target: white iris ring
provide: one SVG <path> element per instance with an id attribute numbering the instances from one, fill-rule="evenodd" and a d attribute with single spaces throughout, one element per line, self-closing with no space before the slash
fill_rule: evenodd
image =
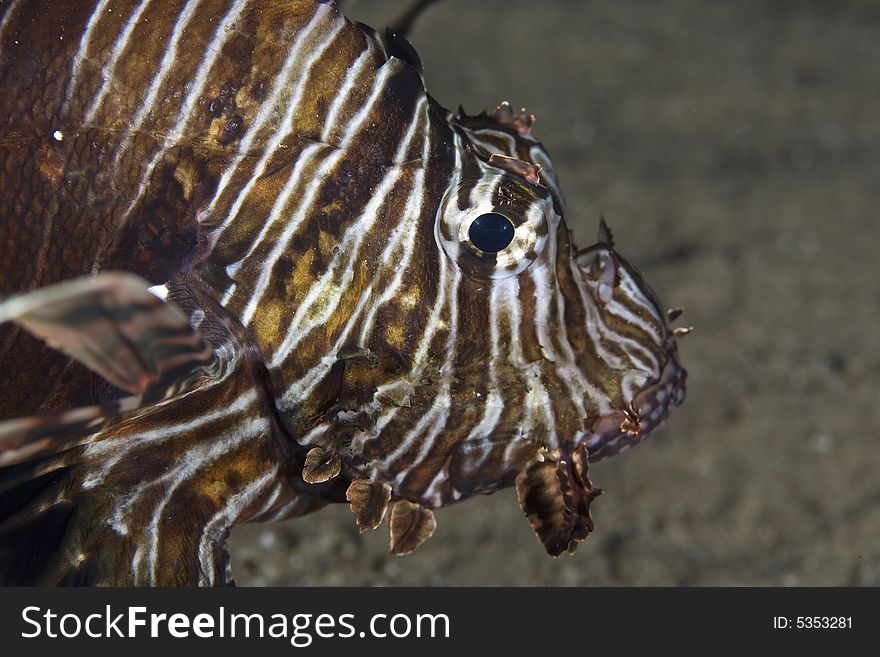
<path id="1" fill-rule="evenodd" d="M 473 186 L 470 196 L 471 204 L 466 210 L 460 210 L 457 203 L 460 189 L 454 187 L 448 190 L 438 210 L 436 237 L 447 256 L 471 274 L 496 279 L 518 275 L 530 265 L 541 251 L 546 240 L 546 217 L 540 201 L 530 204 L 525 213 L 519 212 L 515 215 L 510 207 L 493 203 L 498 186 L 504 183 L 504 175 L 484 177 Z M 500 214 L 508 219 L 514 227 L 514 237 L 504 249 L 495 253 L 484 252 L 470 241 L 470 227 L 476 219 L 488 213 Z M 454 239 L 447 239 L 444 235 L 452 235 Z M 544 231 L 538 231 L 543 225 Z"/>

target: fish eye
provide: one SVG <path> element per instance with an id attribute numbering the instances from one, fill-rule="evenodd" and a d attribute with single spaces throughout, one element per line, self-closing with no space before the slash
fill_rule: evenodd
<path id="1" fill-rule="evenodd" d="M 514 240 L 515 230 L 513 224 L 506 216 L 496 212 L 490 212 L 477 216 L 472 222 L 468 230 L 468 236 L 471 243 L 478 249 L 486 253 L 497 253 L 505 249 Z"/>
<path id="2" fill-rule="evenodd" d="M 438 209 L 435 225 L 435 238 L 448 258 L 469 275 L 478 279 L 500 279 L 517 275 L 526 270 L 540 255 L 550 230 L 545 198 L 513 176 L 487 174 L 477 179 L 464 179 L 447 189 Z"/>

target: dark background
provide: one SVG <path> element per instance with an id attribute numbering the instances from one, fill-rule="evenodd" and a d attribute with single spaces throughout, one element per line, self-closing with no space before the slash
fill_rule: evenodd
<path id="1" fill-rule="evenodd" d="M 439 511 L 435 536 L 407 558 L 387 555 L 387 527 L 360 537 L 345 505 L 280 525 L 239 527 L 232 539 L 233 568 L 239 585 L 880 585 L 880 405 L 880 231 L 877 226 L 880 142 L 880 4 L 871 0 L 698 2 L 688 1 L 447 0 L 429 10 L 410 38 L 424 61 L 427 88 L 442 105 L 476 112 L 506 99 L 537 114 L 536 133 L 552 154 L 568 201 L 568 221 L 581 245 L 592 243 L 600 212 L 605 212 L 623 256 L 644 271 L 665 304 L 687 309 L 682 321 L 697 328 L 680 346 L 689 375 L 689 398 L 659 434 L 637 449 L 591 467 L 591 479 L 607 492 L 594 506 L 596 532 L 573 557 L 547 558 L 509 490 Z M 347 14 L 378 27 L 390 21 L 407 2 L 361 0 L 345 4 Z"/>

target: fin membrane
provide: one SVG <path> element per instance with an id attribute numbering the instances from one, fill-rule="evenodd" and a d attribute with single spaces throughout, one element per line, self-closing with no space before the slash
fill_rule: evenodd
<path id="1" fill-rule="evenodd" d="M 80 362 L 115 386 L 131 393 L 144 393 L 157 388 L 167 388 L 185 372 L 209 366 L 214 358 L 213 351 L 192 327 L 186 314 L 174 304 L 165 302 L 150 292 L 148 283 L 136 276 L 118 271 L 64 282 L 32 292 L 11 297 L 0 303 L 0 322 L 13 321 L 38 338 Z"/>
<path id="2" fill-rule="evenodd" d="M 113 385 L 134 395 L 105 405 L 80 408 L 52 416 L 21 418 L 0 423 L 0 465 L 9 465 L 55 449 L 83 432 L 92 431 L 106 419 L 179 393 L 196 377 L 205 374 L 216 376 L 220 363 L 214 350 L 191 325 L 188 316 L 175 304 L 166 302 L 151 293 L 147 281 L 125 272 L 109 272 L 64 282 L 34 291 L 12 296 L 0 302 L 0 322 L 12 321 L 49 345 L 83 364 Z"/>

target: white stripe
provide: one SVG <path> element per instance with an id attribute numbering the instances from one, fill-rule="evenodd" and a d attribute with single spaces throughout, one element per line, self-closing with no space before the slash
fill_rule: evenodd
<path id="1" fill-rule="evenodd" d="M 488 440 L 478 441 L 473 445 L 469 445 L 469 450 L 467 454 L 467 463 L 463 464 L 463 470 L 467 475 L 472 476 L 479 473 L 495 450 L 496 444 Z M 497 488 L 497 482 L 487 481 L 482 481 L 479 490 L 485 492 L 487 484 L 490 487 L 494 482 Z"/>
<path id="2" fill-rule="evenodd" d="M 251 256 L 266 237 L 286 206 L 287 201 L 295 188 L 301 181 L 302 172 L 312 161 L 313 157 L 321 150 L 320 145 L 311 145 L 302 152 L 280 194 L 285 200 L 282 204 L 276 200 L 268 220 L 264 222 L 260 232 L 243 258 L 227 267 L 227 273 L 232 279 L 247 258 Z M 373 52 L 371 47 L 362 53 L 348 73 L 329 111 L 321 139 L 322 142 L 327 142 L 329 133 L 336 129 L 336 122 L 343 107 L 348 103 L 359 77 Z M 237 284 L 233 283 L 225 292 L 221 304 L 226 307 L 237 289 Z M 239 197 L 244 198 L 258 178 L 256 169 Z M 233 220 L 240 208 L 234 205 L 223 224 L 224 228 Z M 212 232 L 212 238 L 215 242 L 218 234 Z"/>
<path id="3" fill-rule="evenodd" d="M 394 263 L 395 274 L 391 282 L 372 306 L 364 322 L 358 344 L 364 346 L 368 343 L 375 321 L 376 314 L 384 304 L 396 296 L 412 258 L 424 201 L 424 184 L 430 156 L 430 127 L 427 112 L 416 120 L 424 120 L 423 131 L 425 135 L 422 153 L 421 168 L 416 172 L 414 184 L 407 201 L 400 223 L 396 226 L 382 255 L 381 263 L 377 268 L 377 273 L 381 273 L 388 265 L 404 232 L 406 239 L 403 246 L 403 255 Z"/>
<path id="4" fill-rule="evenodd" d="M 578 364 L 572 347 L 568 339 L 564 313 L 564 301 L 555 272 L 547 267 L 532 267 L 532 276 L 535 286 L 536 305 L 540 308 L 539 314 L 543 330 L 542 343 L 545 339 L 553 356 L 550 360 L 554 363 L 558 378 L 563 382 L 580 417 L 586 417 L 587 413 L 584 404 L 586 397 L 596 402 L 599 412 L 604 414 L 609 409 L 607 396 L 599 388 L 588 381 Z M 552 350 L 552 341 L 546 331 L 548 319 L 548 309 L 552 294 L 555 298 L 557 310 L 558 340 L 563 353 L 559 354 Z M 555 266 L 557 257 L 555 241 L 551 240 L 548 245 L 547 261 Z M 552 292 L 548 279 L 553 282 Z"/>
<path id="5" fill-rule="evenodd" d="M 363 212 L 347 230 L 339 246 L 338 252 L 319 281 L 312 286 L 303 301 L 298 307 L 281 344 L 272 356 L 269 367 L 277 367 L 308 331 L 323 322 L 332 312 L 353 274 L 353 269 L 348 266 L 339 284 L 335 283 L 336 270 L 345 266 L 347 256 L 349 264 L 355 260 L 367 232 L 376 219 L 379 209 L 399 176 L 401 165 L 396 163 L 388 171 Z M 242 315 L 242 324 L 249 324 L 265 291 L 275 264 L 282 254 L 300 223 L 304 220 L 330 171 L 347 152 L 340 149 L 324 161 L 298 208 L 295 217 L 291 220 L 270 254 L 261 272 L 256 289 Z M 365 121 L 384 88 L 392 68 L 386 64 L 382 69 L 377 83 L 371 98 L 349 127 L 343 142 L 347 145 L 355 132 Z M 402 162 L 413 138 L 418 121 L 413 120 L 396 153 L 394 162 Z M 317 318 L 312 314 L 313 305 L 321 298 L 321 310 Z M 336 292 L 329 301 L 326 297 L 326 287 L 336 285 Z M 427 103 L 423 95 L 419 100 L 420 105 Z"/>
<path id="6" fill-rule="evenodd" d="M 162 476 L 150 481 L 138 488 L 135 496 L 120 508 L 123 514 L 132 506 L 148 491 L 157 486 L 161 486 L 164 494 L 160 502 L 154 507 L 147 533 L 149 546 L 140 545 L 133 557 L 132 566 L 136 581 L 143 559 L 148 556 L 149 572 L 149 581 L 156 582 L 160 542 L 160 524 L 166 507 L 171 501 L 179 487 L 191 479 L 201 469 L 212 466 L 219 458 L 231 454 L 255 438 L 265 437 L 270 430 L 269 422 L 262 417 L 248 419 L 242 424 L 225 431 L 222 435 L 196 448 L 189 450 L 182 461 L 165 472 Z"/>
<path id="7" fill-rule="evenodd" d="M 181 137 L 191 117 L 192 111 L 202 95 L 209 74 L 220 55 L 226 42 L 232 35 L 238 33 L 233 28 L 234 24 L 239 18 L 249 0 L 236 0 L 221 20 L 211 42 L 205 50 L 212 55 L 204 58 L 198 69 L 192 84 L 190 93 L 186 97 L 184 104 L 180 111 L 180 117 L 165 142 L 175 141 Z"/>
<path id="8" fill-rule="evenodd" d="M 488 438 L 495 430 L 499 421 L 504 408 L 504 403 L 499 393 L 493 389 L 488 394 L 485 401 L 484 412 L 480 422 L 471 430 L 465 440 L 466 441 Z"/>
<path id="9" fill-rule="evenodd" d="M 552 409 L 549 405 L 549 397 L 543 380 L 541 367 L 536 363 L 527 363 L 521 348 L 521 339 L 520 335 L 522 318 L 518 278 L 498 279 L 498 284 L 502 289 L 499 299 L 499 304 L 507 310 L 511 333 L 511 346 L 508 358 L 515 369 L 524 373 L 524 383 L 528 392 L 523 403 L 524 415 L 520 425 L 523 435 L 528 435 L 534 425 L 534 409 L 537 407 L 542 409 L 544 415 L 549 417 L 548 430 L 548 439 L 552 446 L 556 445 L 555 420 L 552 416 Z M 536 294 L 536 324 L 542 305 Z M 568 384 L 558 366 L 557 365 L 557 376 Z M 549 339 L 544 331 L 544 338 L 539 337 L 539 343 Z M 578 409 L 583 414 L 583 405 L 579 404 Z M 531 268 L 533 280 L 536 266 Z M 550 358 L 550 362 L 555 362 L 556 358 Z M 544 312 L 544 322 L 546 322 L 546 312 Z"/>
<path id="10" fill-rule="evenodd" d="M 141 182 L 136 197 L 126 210 L 113 232 L 117 233 L 123 229 L 129 216 L 147 191 L 153 170 L 164 155 L 168 147 L 178 140 L 190 121 L 192 109 L 202 95 L 208 74 L 221 54 L 225 42 L 235 33 L 231 26 L 240 16 L 248 0 L 236 0 L 221 20 L 210 43 L 205 51 L 208 55 L 202 60 L 182 106 L 178 113 L 178 119 L 171 131 L 165 137 L 161 147 L 148 164 L 141 176 Z"/>
<path id="11" fill-rule="evenodd" d="M 76 87 L 83 62 L 87 55 L 93 32 L 95 29 L 109 1 L 110 0 L 99 0 L 94 8 L 80 40 L 79 46 L 73 61 L 65 95 L 65 101 L 62 109 L 62 113 L 67 113 L 72 97 L 76 90 Z"/>
<path id="12" fill-rule="evenodd" d="M 360 215 L 346 231 L 338 247 L 338 251 L 322 276 L 310 289 L 305 298 L 298 307 L 289 325 L 284 338 L 270 360 L 270 367 L 274 368 L 281 364 L 306 335 L 332 315 L 355 274 L 355 267 L 361 247 L 380 214 L 389 193 L 399 179 L 403 166 L 396 164 L 388 169 L 383 179 Z M 409 127 L 395 154 L 394 162 L 403 162 L 419 126 L 421 113 L 427 108 L 426 96 L 421 96 Z M 320 300 L 320 311 L 316 314 L 312 309 Z M 341 280 L 337 279 L 339 269 L 343 271 Z"/>
<path id="13" fill-rule="evenodd" d="M 603 313 L 599 311 L 576 263 L 572 260 L 569 267 L 579 289 L 583 306 L 585 310 L 585 327 L 587 334 L 592 339 L 592 344 L 597 356 L 608 364 L 612 369 L 621 370 L 628 369 L 631 365 L 641 370 L 659 372 L 659 364 L 653 353 L 637 341 L 613 330 L 606 323 Z M 625 351 L 631 363 L 626 363 L 622 358 L 605 349 L 603 345 L 604 341 L 617 345 Z M 647 357 L 647 362 L 637 356 L 636 351 Z"/>
<path id="14" fill-rule="evenodd" d="M 102 83 L 97 94 L 93 99 L 85 114 L 84 123 L 89 124 L 94 120 L 94 116 L 100 107 L 106 95 L 115 81 L 115 69 L 122 54 L 127 46 L 132 33 L 140 19 L 142 14 L 152 0 L 142 0 L 140 4 L 131 15 L 122 32 L 115 42 L 108 62 L 102 69 Z"/>
<path id="15" fill-rule="evenodd" d="M 530 392 L 534 400 L 533 405 L 542 410 L 545 421 L 549 442 L 552 450 L 559 446 L 559 438 L 557 433 L 553 411 L 554 405 L 544 385 L 535 385 Z M 586 417 L 583 413 L 579 417 Z"/>
<path id="16" fill-rule="evenodd" d="M 584 275 L 577 266 L 574 260 L 570 260 L 569 266 L 573 277 L 579 290 L 582 304 L 585 314 L 584 327 L 587 335 L 591 341 L 591 345 L 597 357 L 606 363 L 612 369 L 623 369 L 624 363 L 622 359 L 605 348 L 603 342 L 603 336 L 611 335 L 610 342 L 617 343 L 616 336 L 605 324 L 604 320 L 596 307 L 592 296 L 584 279 Z"/>
<path id="17" fill-rule="evenodd" d="M 555 178 L 555 171 L 551 161 L 543 147 L 537 144 L 530 149 L 530 154 L 532 161 L 542 167 L 541 181 L 549 186 L 553 194 L 554 198 L 559 204 L 560 211 L 565 215 L 565 200 Z"/>
<path id="18" fill-rule="evenodd" d="M 448 471 L 445 467 L 441 467 L 437 472 L 425 490 L 421 495 L 422 500 L 427 503 L 436 508 L 443 505 L 443 491 L 441 487 L 449 483 L 449 475 Z"/>
<path id="19" fill-rule="evenodd" d="M 489 379 L 488 392 L 485 402 L 483 418 L 468 434 L 466 441 L 485 438 L 491 435 L 497 426 L 504 408 L 504 401 L 498 391 L 497 362 L 500 358 L 498 306 L 500 302 L 498 286 L 499 280 L 494 278 L 488 282 L 491 286 L 490 295 L 490 331 L 491 353 L 489 361 Z"/>
<path id="20" fill-rule="evenodd" d="M 490 336 L 491 352 L 489 362 L 489 378 L 488 393 L 485 401 L 483 418 L 469 433 L 466 440 L 471 440 L 488 437 L 495 429 L 499 421 L 505 405 L 503 400 L 498 391 L 497 363 L 501 356 L 499 341 L 499 323 L 498 310 L 500 303 L 500 297 L 499 282 L 505 279 L 490 279 L 489 301 L 490 315 Z M 476 206 L 481 202 L 482 198 L 473 198 L 478 196 L 482 197 L 483 193 L 488 194 L 488 198 L 494 198 L 501 180 L 499 176 L 489 191 L 485 191 L 479 184 L 474 186 L 471 197 L 471 205 Z"/>
<path id="21" fill-rule="evenodd" d="M 326 177 L 340 159 L 347 155 L 347 151 L 341 149 L 325 159 L 299 202 L 296 214 L 286 222 L 283 233 L 275 243 L 267 259 L 262 262 L 262 268 L 252 295 L 242 315 L 242 324 L 249 324 L 268 285 L 275 263 L 287 249 L 290 241 L 305 218 L 317 196 Z M 341 144 L 348 144 L 366 121 L 384 89 L 393 69 L 388 62 L 381 68 L 375 80 L 371 95 L 359 112 L 350 120 Z M 273 206 L 270 218 L 279 216 L 287 204 L 298 181 L 291 176 Z M 313 145 L 305 150 L 301 158 L 311 157 L 312 153 L 323 145 Z"/>
<path id="22" fill-rule="evenodd" d="M 367 43 L 367 49 L 355 60 L 338 91 L 336 98 L 329 109 L 321 135 L 321 140 L 325 142 L 335 141 L 334 137 L 343 111 L 346 107 L 349 97 L 355 89 L 356 84 L 360 81 L 360 77 L 363 73 L 366 66 L 370 61 L 375 61 L 375 45 L 370 39 Z M 341 146 L 346 145 L 342 142 Z"/>
<path id="23" fill-rule="evenodd" d="M 395 478 L 395 483 L 400 484 L 406 476 L 410 472 L 426 457 L 433 445 L 436 438 L 446 425 L 451 404 L 450 395 L 446 392 L 440 394 L 435 400 L 428 412 L 421 417 L 413 429 L 408 432 L 398 446 L 384 460 L 393 468 L 394 461 L 405 455 L 414 444 L 420 439 L 421 443 L 419 451 L 411 466 L 405 469 L 401 468 Z"/>
<path id="24" fill-rule="evenodd" d="M 501 291 L 502 307 L 506 309 L 509 321 L 511 338 L 508 359 L 514 367 L 521 369 L 526 366 L 526 360 L 522 349 L 521 328 L 521 305 L 519 299 L 520 286 L 517 276 L 499 280 L 499 287 Z M 541 342 L 540 333 L 538 342 Z"/>
<path id="25" fill-rule="evenodd" d="M 406 453 L 417 438 L 422 438 L 422 444 L 410 468 L 399 473 L 396 478 L 397 483 L 401 482 L 408 472 L 413 469 L 426 458 L 434 444 L 435 440 L 446 424 L 451 406 L 450 391 L 457 336 L 457 321 L 451 323 L 456 330 L 451 330 L 447 335 L 445 364 L 441 369 L 443 373 L 441 385 L 436 398 L 428 412 L 420 418 L 414 429 L 409 432 L 399 446 L 383 460 L 385 464 L 392 467 L 394 461 Z M 441 267 L 438 296 L 432 315 L 439 317 L 448 300 L 448 267 L 445 263 L 445 259 L 440 259 Z M 431 343 L 439 325 L 439 321 L 433 321 L 423 334 L 419 350 L 426 349 Z M 428 359 L 424 357 L 415 359 L 420 364 L 412 376 L 413 381 L 419 379 Z M 383 429 L 400 408 L 395 406 L 387 411 L 381 422 Z M 455 294 L 460 280 L 460 273 L 456 269 L 456 280 L 452 287 Z M 453 297 L 454 307 L 451 311 L 457 313 L 457 297 Z M 430 430 L 424 433 L 429 422 L 431 423 Z"/>
<path id="26" fill-rule="evenodd" d="M 424 200 L 424 180 L 426 173 L 424 166 L 416 172 L 416 178 L 407 203 L 403 218 L 389 237 L 388 244 L 383 252 L 381 262 L 377 265 L 372 279 L 362 293 L 360 298 L 338 338 L 322 359 L 303 376 L 292 384 L 283 395 L 282 406 L 308 396 L 337 361 L 336 355 L 342 347 L 372 296 L 374 288 L 380 280 L 402 240 L 407 238 L 403 247 L 405 251 L 403 262 L 396 264 L 396 276 L 390 287 L 396 289 L 400 284 L 404 270 L 409 261 L 416 233 L 420 222 L 422 207 Z M 362 347 L 366 346 L 370 329 L 379 306 L 387 301 L 391 296 L 386 288 L 385 293 L 372 305 L 358 343 Z M 422 165 L 427 163 L 430 151 L 430 130 L 426 124 Z M 427 122 L 426 113 L 422 118 Z"/>
<path id="27" fill-rule="evenodd" d="M 514 462 L 514 456 L 518 448 L 522 447 L 524 444 L 530 442 L 521 438 L 510 439 L 502 455 L 502 470 L 509 470 L 514 465 L 520 464 Z"/>
<path id="28" fill-rule="evenodd" d="M 313 504 L 323 504 L 316 499 L 309 496 L 301 495 L 297 494 L 292 500 L 277 510 L 272 515 L 258 521 L 269 523 L 292 518 L 302 515 L 304 510 L 310 508 L 315 509 L 310 506 Z M 257 521 L 256 517 L 253 521 Z"/>
<path id="29" fill-rule="evenodd" d="M 246 261 L 264 241 L 272 229 L 282 217 L 293 194 L 297 187 L 302 181 L 304 171 L 322 151 L 326 150 L 328 146 L 321 144 L 311 144 L 302 151 L 284 185 L 275 200 L 269 214 L 260 231 L 244 256 L 239 260 L 227 266 L 226 271 L 229 277 L 233 278 Z M 285 224 L 285 233 L 290 231 L 291 237 L 305 217 L 305 213 L 301 212 Z M 234 281 L 225 292 L 221 303 L 225 308 L 231 301 L 238 289 L 238 284 Z M 257 177 L 252 176 L 237 200 L 244 201 L 246 191 L 255 184 Z M 239 208 L 233 207 L 229 212 L 223 227 L 224 229 L 235 218 Z M 261 277 L 268 274 L 261 270 Z M 247 321 L 242 320 L 246 325 Z"/>
<path id="30" fill-rule="evenodd" d="M 454 373 L 454 363 L 456 355 L 458 320 L 458 289 L 461 279 L 461 271 L 455 267 L 453 282 L 449 289 L 450 318 L 447 337 L 446 348 L 447 357 L 441 372 L 443 379 L 443 388 L 440 394 L 445 397 L 445 413 L 443 426 L 437 423 L 438 431 L 444 427 L 450 410 L 449 405 L 451 384 Z M 442 493 L 438 488 L 448 481 L 448 470 L 442 465 L 434 478 L 422 495 L 424 499 L 433 501 L 436 505 L 440 506 Z M 421 463 L 428 454 L 436 438 L 436 432 L 423 446 L 417 455 L 414 464 Z"/>
<path id="31" fill-rule="evenodd" d="M 272 493 L 267 499 L 263 506 L 256 512 L 253 515 L 250 520 L 257 522 L 265 521 L 262 518 L 272 507 L 281 495 L 284 490 L 290 485 L 283 481 L 278 481 Z"/>
<path id="32" fill-rule="evenodd" d="M 257 392 L 252 388 L 239 397 L 231 404 L 187 421 L 165 426 L 145 432 L 97 441 L 89 444 L 84 453 L 85 460 L 94 461 L 111 454 L 102 464 L 101 469 L 93 471 L 83 482 L 82 487 L 88 489 L 102 483 L 107 475 L 119 461 L 125 459 L 129 452 L 137 448 L 148 447 L 172 438 L 177 435 L 195 430 L 216 421 L 248 411 L 257 400 Z"/>
<path id="33" fill-rule="evenodd" d="M 203 529 L 199 545 L 199 560 L 202 565 L 212 565 L 215 558 L 212 546 L 213 541 L 217 538 L 217 531 L 230 526 L 263 491 L 267 487 L 274 482 L 278 474 L 277 466 L 269 470 L 229 500 L 224 508 L 215 515 Z"/>
<path id="34" fill-rule="evenodd" d="M 517 157 L 518 153 L 515 137 L 503 131 L 484 128 L 477 130 L 472 130 L 464 128 L 468 135 L 471 142 L 476 145 L 488 154 L 495 154 L 498 150 L 498 144 L 494 141 L 486 141 L 480 137 L 487 136 L 491 136 L 503 142 L 506 146 L 506 152 L 500 154 L 512 157 Z"/>
<path id="35" fill-rule="evenodd" d="M 458 315 L 459 311 L 458 296 L 458 290 L 461 284 L 462 276 L 461 270 L 456 267 L 453 270 L 453 280 L 451 286 L 448 286 L 448 297 L 450 306 L 449 317 L 449 321 L 447 327 L 448 334 L 446 347 L 447 357 L 442 372 L 443 377 L 451 379 L 454 373 L 454 364 L 456 356 L 458 337 Z"/>
<path id="36" fill-rule="evenodd" d="M 427 351 L 440 325 L 440 318 L 445 305 L 448 299 L 448 274 L 449 266 L 442 256 L 439 260 L 440 268 L 440 273 L 436 297 L 429 318 L 413 359 L 413 369 L 405 377 L 378 387 L 375 397 L 380 397 L 387 392 L 395 388 L 404 386 L 410 388 L 404 396 L 405 401 L 409 399 L 413 384 L 421 379 L 427 360 Z M 385 426 L 394 418 L 401 406 L 391 406 L 377 421 L 374 430 L 376 436 L 380 435 Z M 454 351 L 447 348 L 447 362 L 443 368 L 451 373 L 451 364 L 454 357 Z M 457 286 L 459 279 L 457 275 L 454 291 L 457 295 Z"/>
<path id="37" fill-rule="evenodd" d="M 305 28 L 300 31 L 290 49 L 280 72 L 275 78 L 269 97 L 263 102 L 249 129 L 241 140 L 235 160 L 227 167 L 207 208 L 198 215 L 197 220 L 201 224 L 214 212 L 216 204 L 243 160 L 247 157 L 253 143 L 268 122 L 278 114 L 276 106 L 285 94 L 288 98 L 286 111 L 246 185 L 241 190 L 222 224 L 217 227 L 213 239 L 217 239 L 238 213 L 242 205 L 256 182 L 264 173 L 267 165 L 290 131 L 312 68 L 336 37 L 345 23 L 338 20 L 330 33 L 326 35 L 302 66 L 296 77 L 292 76 L 296 66 L 302 62 L 303 50 L 315 30 L 320 27 L 330 9 L 328 5 L 322 5 Z M 299 82 L 291 95 L 290 88 L 294 81 Z"/>
<path id="38" fill-rule="evenodd" d="M 559 329 L 559 342 L 562 346 L 563 363 L 556 370 L 557 374 L 566 386 L 577 411 L 582 418 L 588 417 L 584 404 L 587 398 L 596 402 L 600 413 L 604 414 L 610 409 L 608 397 L 599 387 L 592 384 L 578 365 L 577 359 L 568 337 L 568 330 L 565 324 L 565 298 L 559 285 L 559 278 L 555 273 L 551 278 L 556 299 L 556 318 Z M 548 257 L 550 262 L 556 264 L 558 243 L 553 239 L 549 245 Z M 556 220 L 551 223 L 550 230 L 556 233 L 560 218 L 554 213 L 549 215 Z M 546 292 L 549 296 L 550 292 L 548 288 Z"/>
<path id="39" fill-rule="evenodd" d="M 451 363 L 454 359 L 454 353 L 450 346 L 456 343 L 458 322 L 458 289 L 462 275 L 456 266 L 454 270 L 454 282 L 450 289 L 447 285 L 448 268 L 447 259 L 438 243 L 434 252 L 438 258 L 440 267 L 440 278 L 431 318 L 438 317 L 441 310 L 440 306 L 448 301 L 451 305 L 449 339 L 447 343 L 447 360 L 449 365 L 443 367 L 451 377 Z M 379 386 L 375 395 L 378 398 L 396 388 L 412 385 L 410 380 L 418 380 L 423 372 L 425 360 L 413 359 L 414 367 L 411 377 L 405 377 Z M 453 169 L 453 177 L 447 188 L 455 189 L 459 183 L 462 165 L 461 156 L 463 149 L 459 133 L 453 132 L 455 163 Z M 380 435 L 385 426 L 391 421 L 400 408 L 394 405 L 384 413 L 376 423 L 374 430 L 376 436 Z M 416 353 L 424 353 L 435 335 L 426 330 L 423 334 Z M 435 221 L 435 241 L 439 241 L 437 234 L 438 228 Z M 409 391 L 404 398 L 409 400 Z M 435 322 L 435 330 L 439 323 Z"/>
<path id="40" fill-rule="evenodd" d="M 320 425 L 319 425 L 310 431 L 304 436 L 302 438 L 298 438 L 297 441 L 300 445 L 306 446 L 311 444 L 327 432 L 330 427 L 330 423 L 325 423 Z"/>
<path id="41" fill-rule="evenodd" d="M 7 10 L 4 14 L 2 20 L 0 20 L 0 55 L 3 55 L 2 45 L 2 41 L 5 36 L 5 33 L 11 21 L 11 18 L 15 12 L 21 0 L 12 0 L 12 1 Z"/>
<path id="42" fill-rule="evenodd" d="M 178 49 L 185 30 L 188 26 L 201 0 L 189 0 L 176 21 L 162 59 L 156 72 L 153 76 L 151 83 L 146 95 L 133 120 L 129 125 L 124 139 L 117 149 L 113 164 L 115 169 L 118 165 L 120 160 L 127 150 L 131 140 L 136 132 L 140 130 L 149 113 L 153 109 L 160 90 L 167 76 L 177 61 Z"/>
<path id="43" fill-rule="evenodd" d="M 641 317 L 631 311 L 622 304 L 612 298 L 608 306 L 608 310 L 628 323 L 639 327 L 651 337 L 657 345 L 663 342 L 663 337 L 658 331 L 656 327 L 651 325 Z M 635 281 L 625 269 L 621 267 L 619 271 L 619 277 L 618 288 L 636 304 L 648 311 L 653 316 L 657 315 L 652 305 L 641 291 Z"/>

